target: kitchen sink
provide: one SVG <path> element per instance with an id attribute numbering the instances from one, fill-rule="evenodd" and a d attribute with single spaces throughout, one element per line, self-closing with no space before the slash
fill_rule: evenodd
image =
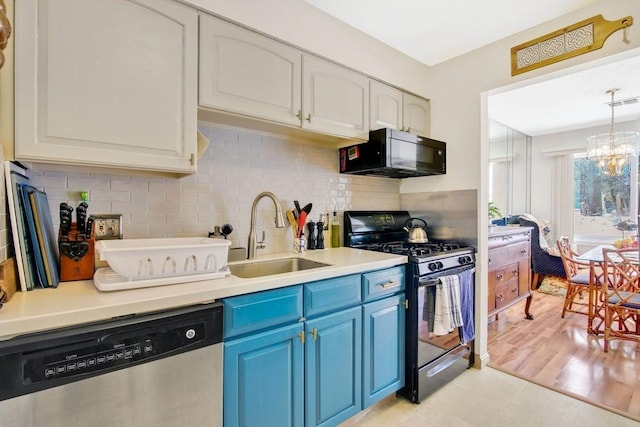
<path id="1" fill-rule="evenodd" d="M 242 278 L 252 278 L 287 273 L 329 266 L 329 264 L 313 261 L 301 258 L 286 258 L 284 259 L 279 259 L 266 261 L 242 263 L 229 266 L 232 275 Z"/>

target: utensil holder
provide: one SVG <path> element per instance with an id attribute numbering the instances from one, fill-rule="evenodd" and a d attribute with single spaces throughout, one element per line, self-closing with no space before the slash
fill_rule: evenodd
<path id="1" fill-rule="evenodd" d="M 59 232 L 58 241 L 58 245 L 60 256 L 60 281 L 71 281 L 92 279 L 94 274 L 95 266 L 95 242 L 93 238 L 86 238 L 84 234 L 80 234 L 76 227 L 76 223 L 71 223 L 71 229 L 67 236 L 62 236 Z"/>

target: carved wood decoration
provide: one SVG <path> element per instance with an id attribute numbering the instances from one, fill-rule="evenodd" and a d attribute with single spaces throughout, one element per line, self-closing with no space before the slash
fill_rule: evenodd
<path id="1" fill-rule="evenodd" d="M 630 16 L 614 21 L 606 21 L 602 15 L 597 15 L 580 22 L 511 48 L 511 75 L 513 76 L 558 62 L 576 56 L 599 49 L 603 46 L 606 39 L 612 34 L 620 29 L 624 29 L 623 41 L 627 44 L 627 28 L 632 25 L 634 19 Z"/>
<path id="2" fill-rule="evenodd" d="M 0 0 L 0 69 L 4 65 L 5 57 L 3 51 L 6 47 L 11 34 L 11 25 L 9 20 L 7 16 L 7 8 L 4 0 Z"/>

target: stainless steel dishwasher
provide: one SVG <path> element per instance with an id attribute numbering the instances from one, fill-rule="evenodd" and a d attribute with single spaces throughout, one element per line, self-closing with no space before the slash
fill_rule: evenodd
<path id="1" fill-rule="evenodd" d="M 22 336 L 0 342 L 0 418 L 2 427 L 179 427 L 222 426 L 222 305 L 215 303 L 143 315 L 134 315 L 107 321 Z"/>

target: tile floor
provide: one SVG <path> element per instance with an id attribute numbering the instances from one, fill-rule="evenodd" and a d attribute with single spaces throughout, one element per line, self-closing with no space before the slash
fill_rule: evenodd
<path id="1" fill-rule="evenodd" d="M 637 422 L 630 419 L 507 374 L 488 367 L 481 370 L 475 369 L 468 370 L 417 406 L 403 399 L 391 396 L 376 405 L 372 411 L 362 413 L 343 424 L 343 426 L 374 427 L 411 426 L 466 427 L 477 426 L 494 427 L 595 427 L 608 426 L 625 427 L 638 426 Z"/>

